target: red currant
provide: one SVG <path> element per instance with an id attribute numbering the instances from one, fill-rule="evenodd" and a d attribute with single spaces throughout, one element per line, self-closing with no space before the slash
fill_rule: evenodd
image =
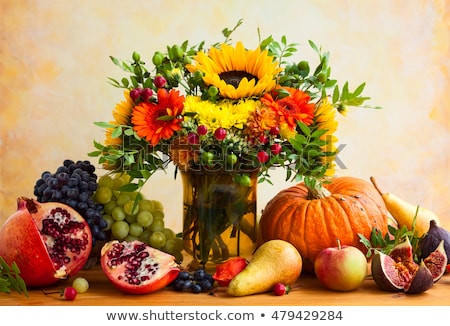
<path id="1" fill-rule="evenodd" d="M 285 285 L 282 283 L 276 283 L 273 288 L 273 291 L 275 295 L 280 296 L 285 295 L 283 294 L 288 294 L 290 291 L 290 287 L 289 285 Z"/>
<path id="2" fill-rule="evenodd" d="M 77 291 L 72 287 L 67 287 L 62 291 L 61 296 L 64 296 L 65 299 L 69 301 L 74 301 L 77 295 Z"/>

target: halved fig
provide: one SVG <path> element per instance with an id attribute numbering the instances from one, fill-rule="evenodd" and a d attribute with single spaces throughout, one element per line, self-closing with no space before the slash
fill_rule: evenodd
<path id="1" fill-rule="evenodd" d="M 373 278 L 375 282 L 381 290 L 396 292 L 403 291 L 408 294 L 419 293 L 426 291 L 436 282 L 441 278 L 445 271 L 447 263 L 447 257 L 444 250 L 444 246 L 443 242 L 425 259 L 421 261 L 420 265 L 414 261 L 412 247 L 408 237 L 405 241 L 395 246 L 388 255 L 380 252 L 376 252 L 372 260 L 371 269 Z"/>
<path id="2" fill-rule="evenodd" d="M 405 285 L 404 289 L 405 293 L 412 294 L 416 294 L 421 293 L 426 291 L 432 287 L 434 283 L 432 274 L 423 261 L 422 261 L 417 271 L 413 276 L 412 281 Z"/>
<path id="3" fill-rule="evenodd" d="M 446 271 L 446 266 L 448 263 L 448 258 L 446 254 L 444 244 L 444 240 L 441 240 L 439 244 L 435 250 L 428 255 L 423 261 L 425 265 L 430 271 L 432 275 L 434 283 L 436 282 L 443 276 Z"/>

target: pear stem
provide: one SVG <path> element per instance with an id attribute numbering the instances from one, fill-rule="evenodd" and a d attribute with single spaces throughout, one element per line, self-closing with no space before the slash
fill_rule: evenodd
<path id="1" fill-rule="evenodd" d="M 383 195 L 383 193 L 379 187 L 374 177 L 372 176 L 371 175 L 370 180 L 374 186 L 377 191 L 378 191 L 380 195 Z"/>

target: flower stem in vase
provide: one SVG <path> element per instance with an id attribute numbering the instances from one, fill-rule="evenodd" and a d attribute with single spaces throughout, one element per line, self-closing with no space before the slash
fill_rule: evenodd
<path id="1" fill-rule="evenodd" d="M 232 257 L 251 253 L 255 246 L 256 232 L 256 172 L 251 187 L 241 185 L 233 180 L 233 173 L 222 171 L 209 172 L 203 171 L 182 171 L 184 212 L 183 231 L 183 237 L 186 251 L 196 263 L 204 265 L 208 263 L 220 263 Z"/>

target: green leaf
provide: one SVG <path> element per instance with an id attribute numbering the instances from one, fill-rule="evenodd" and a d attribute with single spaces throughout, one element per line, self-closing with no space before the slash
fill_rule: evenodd
<path id="1" fill-rule="evenodd" d="M 305 124 L 303 122 L 299 121 L 298 124 L 297 124 L 303 134 L 308 137 L 311 135 L 311 131 L 309 127 Z"/>
<path id="2" fill-rule="evenodd" d="M 112 131 L 111 136 L 113 138 L 117 138 L 121 136 L 122 134 L 122 128 L 123 127 L 119 126 L 117 127 Z"/>
<path id="3" fill-rule="evenodd" d="M 125 192 L 133 192 L 139 189 L 139 185 L 134 183 L 129 183 L 124 185 L 118 190 Z"/>

